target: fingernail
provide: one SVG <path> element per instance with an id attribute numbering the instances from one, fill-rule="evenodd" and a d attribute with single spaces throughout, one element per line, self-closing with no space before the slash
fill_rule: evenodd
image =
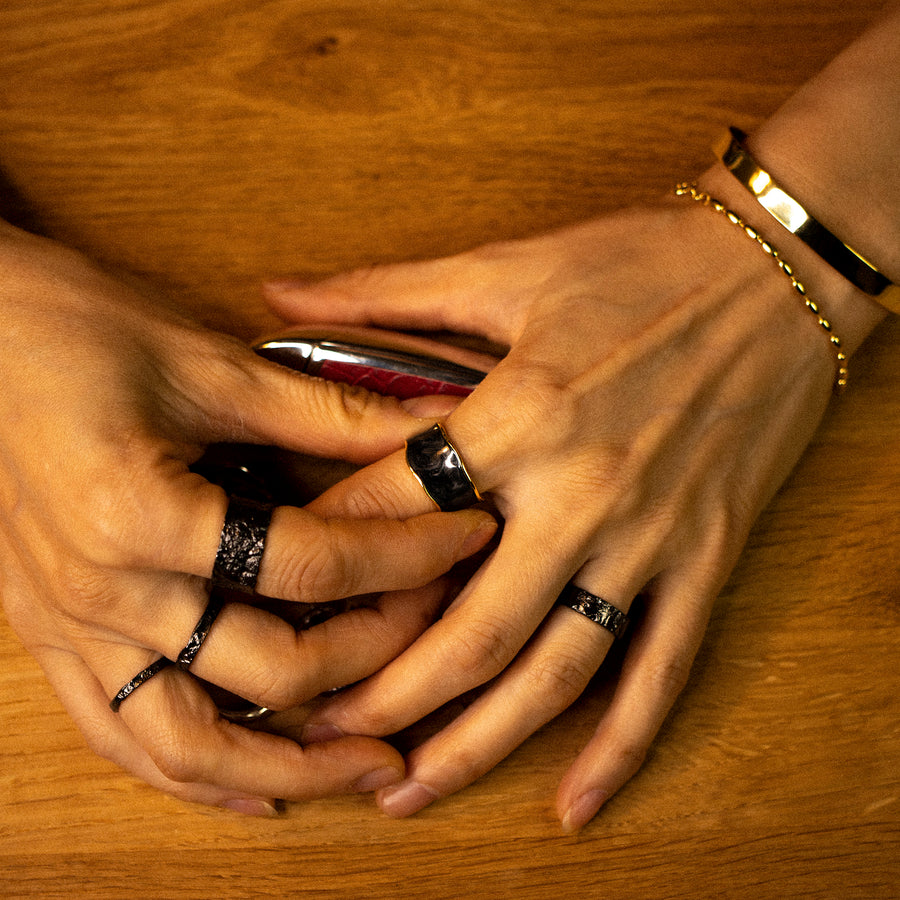
<path id="1" fill-rule="evenodd" d="M 277 808 L 264 800 L 245 798 L 235 798 L 223 802 L 222 807 L 247 816 L 272 818 L 278 816 Z"/>
<path id="2" fill-rule="evenodd" d="M 600 790 L 591 790 L 582 795 L 570 806 L 562 820 L 562 829 L 564 833 L 571 834 L 578 831 L 594 817 L 608 798 L 608 793 Z"/>
<path id="3" fill-rule="evenodd" d="M 462 557 L 467 557 L 479 550 L 493 537 L 497 530 L 498 526 L 497 521 L 486 513 L 477 512 L 473 512 L 469 515 L 477 515 L 480 520 L 480 524 L 471 532 L 461 546 L 460 551 Z"/>
<path id="4" fill-rule="evenodd" d="M 417 782 L 407 781 L 383 791 L 378 798 L 378 803 L 383 812 L 387 815 L 396 818 L 406 817 L 419 811 L 439 797 L 437 792 Z"/>
<path id="5" fill-rule="evenodd" d="M 385 788 L 398 783 L 403 779 L 404 773 L 392 767 L 384 767 L 368 773 L 361 778 L 353 785 L 352 790 L 358 793 L 364 793 L 371 792 Z"/>
<path id="6" fill-rule="evenodd" d="M 335 725 L 328 723 L 320 723 L 307 725 L 302 729 L 300 740 L 300 744 L 312 744 L 321 743 L 337 739 L 344 736 L 344 732 Z"/>

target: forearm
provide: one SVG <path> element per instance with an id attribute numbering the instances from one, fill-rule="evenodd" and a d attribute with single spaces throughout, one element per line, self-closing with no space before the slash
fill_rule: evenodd
<path id="1" fill-rule="evenodd" d="M 754 157 L 790 195 L 844 242 L 855 249 L 895 283 L 900 281 L 900 86 L 900 4 L 893 4 L 889 12 L 797 93 L 750 136 L 748 145 Z M 780 249 L 819 299 L 851 353 L 885 315 L 884 309 L 870 297 L 849 284 L 797 238 L 781 228 L 721 166 L 705 174 L 704 183 L 758 227 Z"/>

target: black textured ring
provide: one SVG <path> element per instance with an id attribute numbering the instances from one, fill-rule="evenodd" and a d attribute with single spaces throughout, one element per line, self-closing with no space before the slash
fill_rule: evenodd
<path id="1" fill-rule="evenodd" d="M 169 666 L 173 664 L 168 658 L 162 657 L 141 671 L 125 685 L 124 685 L 109 703 L 110 709 L 114 712 L 118 712 L 122 702 L 134 692 L 139 687 L 151 678 Z"/>
<path id="2" fill-rule="evenodd" d="M 563 591 L 559 598 L 558 603 L 571 609 L 591 620 L 613 634 L 614 638 L 621 638 L 624 634 L 629 623 L 628 616 L 620 610 L 602 598 L 570 583 Z"/>
<path id="3" fill-rule="evenodd" d="M 187 671 L 194 660 L 224 604 L 224 600 L 217 592 L 213 591 L 210 596 L 206 609 L 197 623 L 189 641 L 176 658 L 176 664 L 179 669 Z"/>
<path id="4" fill-rule="evenodd" d="M 252 593 L 257 583 L 266 537 L 272 514 L 272 506 L 234 495 L 229 500 L 212 573 L 212 587 L 222 587 Z"/>
<path id="5" fill-rule="evenodd" d="M 406 447 L 406 463 L 427 494 L 443 512 L 465 509 L 482 499 L 468 473 L 460 455 L 450 440 L 441 424 L 437 424 L 426 431 L 408 440 Z"/>

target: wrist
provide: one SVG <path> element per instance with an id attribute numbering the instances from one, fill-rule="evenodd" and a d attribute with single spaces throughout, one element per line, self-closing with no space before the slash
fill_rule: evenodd
<path id="1" fill-rule="evenodd" d="M 887 311 L 870 296 L 857 288 L 835 270 L 799 238 L 780 225 L 733 176 L 722 164 L 718 163 L 709 168 L 698 180 L 699 185 L 735 212 L 776 248 L 783 260 L 790 264 L 797 277 L 817 303 L 823 314 L 833 325 L 834 332 L 840 335 L 842 351 L 850 357 L 869 334 L 887 316 Z"/>
<path id="2" fill-rule="evenodd" d="M 775 182 L 842 243 L 851 247 L 895 285 L 900 283 L 900 169 L 896 162 L 896 149 L 900 142 L 900 95 L 895 76 L 900 60 L 900 3 L 890 11 L 753 132 L 746 144 L 749 153 L 771 175 Z M 828 304 L 829 313 L 846 333 L 848 346 L 853 350 L 894 305 L 893 295 L 885 304 L 853 287 L 764 211 L 758 223 Z M 745 194 L 743 209 L 757 201 L 740 185 Z"/>

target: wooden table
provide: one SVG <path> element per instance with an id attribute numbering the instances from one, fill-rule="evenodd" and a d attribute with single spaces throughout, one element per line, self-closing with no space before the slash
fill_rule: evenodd
<path id="1" fill-rule="evenodd" d="M 710 163 L 709 146 L 728 122 L 752 128 L 866 25 L 878 2 L 727 0 L 491 0 L 5 0 L 0 7 L 0 156 L 8 212 L 108 263 L 143 275 L 177 295 L 206 322 L 248 338 L 268 328 L 256 285 L 267 275 L 297 271 L 318 275 L 372 262 L 440 255 L 494 238 L 522 236 L 658 195 Z M 6 624 L 0 628 L 0 860 L 5 898 L 307 898 L 883 898 L 900 896 L 900 557 L 897 552 L 900 493 L 900 320 L 882 326 L 853 361 L 851 389 L 831 410 L 814 444 L 763 517 L 721 599 L 692 679 L 642 771 L 579 837 L 563 837 L 551 812 L 556 784 L 606 702 L 601 685 L 473 787 L 405 822 L 386 819 L 366 797 L 291 805 L 277 820 L 254 820 L 179 804 L 92 755 Z"/>

